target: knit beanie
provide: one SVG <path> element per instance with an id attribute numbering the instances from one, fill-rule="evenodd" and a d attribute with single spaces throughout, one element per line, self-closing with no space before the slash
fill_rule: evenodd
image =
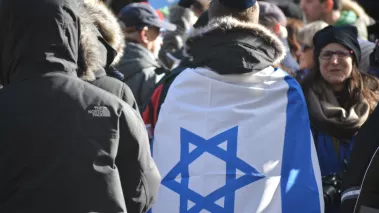
<path id="1" fill-rule="evenodd" d="M 352 50 L 354 55 L 354 59 L 358 67 L 361 60 L 361 51 L 357 36 L 358 35 L 357 28 L 353 26 L 329 26 L 316 33 L 313 39 L 314 49 L 314 53 L 315 61 L 318 61 L 319 56 L 322 49 L 326 46 L 331 43 L 337 43 L 342 45 L 350 50 Z"/>

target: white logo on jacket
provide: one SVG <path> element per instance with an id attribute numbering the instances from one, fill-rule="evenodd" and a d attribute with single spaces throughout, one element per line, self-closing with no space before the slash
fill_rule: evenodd
<path id="1" fill-rule="evenodd" d="M 108 108 L 104 106 L 95 106 L 91 109 L 88 109 L 88 113 L 90 114 L 94 117 L 111 117 L 111 116 L 110 112 Z"/>

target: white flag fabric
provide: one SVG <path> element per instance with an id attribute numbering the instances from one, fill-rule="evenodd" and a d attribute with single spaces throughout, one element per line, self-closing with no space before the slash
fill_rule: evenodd
<path id="1" fill-rule="evenodd" d="M 306 104 L 300 87 L 297 82 L 282 71 L 271 67 L 254 74 L 222 76 L 205 68 L 187 69 L 180 74 L 171 85 L 161 109 L 155 131 L 155 136 L 151 151 L 162 177 L 158 200 L 150 212 L 155 213 L 241 213 L 265 212 L 270 213 L 317 213 L 324 212 L 320 170 L 310 130 L 310 126 Z"/>

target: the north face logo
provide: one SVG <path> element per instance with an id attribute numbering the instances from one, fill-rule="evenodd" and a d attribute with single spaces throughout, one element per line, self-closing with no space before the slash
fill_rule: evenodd
<path id="1" fill-rule="evenodd" d="M 91 109 L 88 109 L 88 113 L 90 114 L 94 117 L 111 117 L 111 116 L 110 112 L 108 108 L 104 106 L 95 106 Z"/>

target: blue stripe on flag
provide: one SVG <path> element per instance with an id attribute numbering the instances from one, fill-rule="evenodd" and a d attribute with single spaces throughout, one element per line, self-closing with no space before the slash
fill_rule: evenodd
<path id="1" fill-rule="evenodd" d="M 301 87 L 292 77 L 286 75 L 285 80 L 289 86 L 288 95 L 287 115 L 282 164 L 281 178 L 282 213 L 321 213 L 320 200 L 317 182 L 315 176 L 312 159 L 310 123 L 306 104 Z"/>
<path id="2" fill-rule="evenodd" d="M 154 156 L 153 153 L 154 155 L 153 149 L 154 151 L 154 136 L 153 136 L 150 141 L 150 146 L 151 154 L 152 158 Z M 151 209 L 146 212 L 148 213 L 153 213 L 153 209 L 151 207 Z"/>

